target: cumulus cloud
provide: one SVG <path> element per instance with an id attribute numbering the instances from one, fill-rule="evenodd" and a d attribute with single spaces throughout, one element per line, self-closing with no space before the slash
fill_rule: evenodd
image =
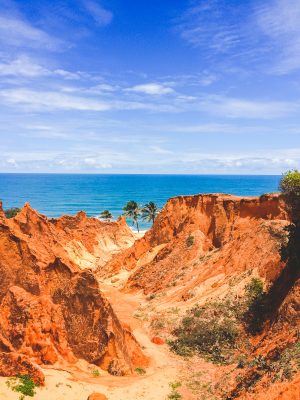
<path id="1" fill-rule="evenodd" d="M 136 85 L 130 88 L 125 89 L 125 91 L 129 92 L 133 92 L 145 94 L 150 95 L 161 95 L 173 93 L 175 91 L 171 88 L 157 83 L 148 83 L 144 84 Z"/>
<path id="2" fill-rule="evenodd" d="M 141 168 L 147 171 L 151 170 L 152 173 L 173 173 L 177 171 L 181 173 L 216 173 L 260 173 L 279 174 L 283 171 L 292 168 L 299 168 L 300 164 L 300 149 L 293 149 L 293 153 L 285 150 L 279 154 L 275 151 L 270 150 L 267 156 L 260 154 L 212 154 L 191 152 L 163 153 L 157 153 L 157 157 L 153 158 L 146 152 L 141 151 L 138 155 L 134 149 L 131 153 L 127 151 L 117 151 L 107 148 L 106 150 L 96 151 L 84 151 L 78 152 L 70 150 L 67 154 L 57 151 L 41 152 L 35 153 L 13 152 L 9 154 L 4 153 L 0 155 L 0 166 L 2 171 L 36 171 L 97 172 L 110 170 L 119 172 L 123 171 L 140 172 Z M 180 171 L 177 169 L 180 164 Z"/>
<path id="3" fill-rule="evenodd" d="M 37 78 L 49 76 L 54 76 L 61 77 L 68 80 L 77 80 L 83 77 L 86 77 L 86 74 L 82 74 L 81 72 L 72 72 L 61 69 L 50 70 L 46 68 L 30 58 L 29 56 L 23 54 L 19 56 L 12 60 L 5 60 L 0 63 L 0 76 L 11 76 L 31 78 Z"/>
<path id="4" fill-rule="evenodd" d="M 32 78 L 44 76 L 48 75 L 51 73 L 40 65 L 31 61 L 28 56 L 22 55 L 12 61 L 4 63 L 0 63 L 0 75 L 7 76 L 22 76 Z"/>

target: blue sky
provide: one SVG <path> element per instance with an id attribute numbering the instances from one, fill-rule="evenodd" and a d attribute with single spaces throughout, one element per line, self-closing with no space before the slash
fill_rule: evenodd
<path id="1" fill-rule="evenodd" d="M 295 0 L 179 0 L 72 0 L 67 1 L 29 0 L 25 1 L 0 0 L 0 172 L 167 173 L 280 174 L 286 170 L 300 167 L 300 0 Z"/>

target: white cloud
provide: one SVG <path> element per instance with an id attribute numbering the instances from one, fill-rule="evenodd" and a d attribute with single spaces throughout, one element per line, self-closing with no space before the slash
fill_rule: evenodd
<path id="1" fill-rule="evenodd" d="M 144 93 L 142 94 L 153 95 L 161 95 L 173 93 L 175 91 L 171 88 L 157 83 L 148 83 L 144 84 L 136 85 L 130 88 L 125 89 L 125 91 L 129 92 Z"/>
<path id="2" fill-rule="evenodd" d="M 109 148 L 99 151 L 92 151 L 83 148 L 80 152 L 72 149 L 63 153 L 61 151 L 27 152 L 0 153 L 0 171 L 39 171 L 96 172 L 110 170 L 114 172 L 120 172 L 125 171 L 140 172 L 141 167 L 145 172 L 158 173 L 208 173 L 237 173 L 241 174 L 254 173 L 270 173 L 279 174 L 288 169 L 300 167 L 300 149 L 284 149 L 279 152 L 270 149 L 266 156 L 263 151 L 253 153 L 237 154 L 228 153 L 224 154 L 216 154 L 190 152 L 164 153 L 158 154 L 154 159 L 147 150 L 137 153 L 135 148 L 130 152 L 126 150 L 119 152 Z"/>
<path id="3" fill-rule="evenodd" d="M 15 18 L 5 15 L 6 16 L 1 15 L 0 18 L 0 42 L 5 45 L 15 46 L 19 46 L 33 48 L 45 48 L 49 50 L 56 50 L 60 48 L 62 43 L 59 39 L 54 38 L 47 33 L 40 29 L 34 27 L 27 22 L 19 18 Z"/>
<path id="4" fill-rule="evenodd" d="M 229 16 L 237 14 L 239 7 L 228 5 L 224 6 L 219 0 L 210 0 L 206 1 L 200 0 L 197 6 L 191 6 L 177 22 L 177 28 L 182 38 L 192 45 L 198 47 L 204 47 L 209 48 L 217 52 L 226 52 L 230 49 L 238 44 L 241 40 L 241 32 L 235 20 L 232 21 Z M 224 16 L 224 10 L 228 10 L 228 15 Z"/>
<path id="5" fill-rule="evenodd" d="M 159 146 L 155 145 L 156 146 L 150 146 L 150 148 L 154 153 L 159 154 L 175 154 L 172 151 L 165 149 Z"/>
<path id="6" fill-rule="evenodd" d="M 113 16 L 112 12 L 104 8 L 97 2 L 93 0 L 85 0 L 84 3 L 87 10 L 93 18 L 97 24 L 101 26 L 105 26 L 111 23 Z"/>
<path id="7" fill-rule="evenodd" d="M 30 60 L 28 56 L 23 55 L 10 62 L 4 63 L 0 63 L 0 75 L 7 76 L 22 76 L 32 78 L 44 76 L 49 75 L 51 71 L 49 71 L 38 64 Z"/>
<path id="8" fill-rule="evenodd" d="M 211 114 L 231 118 L 243 118 L 250 119 L 254 118 L 263 119 L 270 119 L 282 117 L 288 115 L 299 113 L 300 107 L 299 103 L 295 102 L 272 101 L 252 100 L 225 97 L 221 96 L 211 96 L 208 97 L 200 103 L 200 108 L 204 111 Z"/>
<path id="9" fill-rule="evenodd" d="M 291 72 L 300 68 L 300 2 L 297 0 L 272 0 L 274 1 L 262 5 L 257 9 L 256 16 L 257 23 L 261 30 L 270 40 L 276 52 L 275 64 L 272 69 L 273 73 L 284 74 Z"/>
<path id="10" fill-rule="evenodd" d="M 113 107 L 110 104 L 92 99 L 76 96 L 71 96 L 55 92 L 39 92 L 26 89 L 9 89 L 0 91 L 0 96 L 7 102 L 13 104 L 20 105 L 30 109 L 37 110 L 67 110 L 90 111 L 104 111 L 109 110 Z"/>
<path id="11" fill-rule="evenodd" d="M 99 100 L 94 97 L 89 97 L 77 96 L 60 92 L 50 91 L 36 91 L 25 88 L 20 88 L 16 89 L 5 89 L 0 91 L 0 99 L 2 98 L 4 104 L 16 105 L 27 110 L 41 111 L 62 110 L 95 111 L 124 110 L 145 110 L 157 112 L 172 112 L 177 110 L 175 106 L 167 104 L 152 103 L 148 102 L 126 101 L 110 99 L 107 101 L 103 101 Z"/>
<path id="12" fill-rule="evenodd" d="M 31 78 L 37 78 L 47 76 L 59 76 L 65 79 L 70 80 L 79 80 L 82 76 L 82 72 L 73 72 L 67 71 L 63 69 L 57 69 L 52 71 L 44 67 L 36 62 L 26 55 L 21 55 L 13 60 L 8 61 L 0 63 L 0 76 L 13 76 Z"/>
<path id="13" fill-rule="evenodd" d="M 81 76 L 80 72 L 72 72 L 61 69 L 57 69 L 53 71 L 53 73 L 62 77 L 69 80 L 77 80 L 81 78 Z"/>
<path id="14" fill-rule="evenodd" d="M 180 19 L 176 20 L 176 28 L 182 38 L 193 46 L 205 49 L 205 56 L 209 58 L 216 54 L 226 53 L 231 62 L 238 60 L 242 62 L 255 63 L 255 69 L 259 68 L 265 72 L 277 74 L 287 74 L 296 70 L 300 69 L 300 4 L 299 0 L 266 0 L 262 2 L 258 0 L 251 2 L 239 2 L 235 4 L 221 0 L 199 0 L 197 6 L 189 7 Z"/>

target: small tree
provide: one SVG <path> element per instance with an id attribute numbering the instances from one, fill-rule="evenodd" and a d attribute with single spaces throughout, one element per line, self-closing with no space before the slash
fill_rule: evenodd
<path id="1" fill-rule="evenodd" d="M 300 173 L 297 169 L 293 171 L 289 171 L 285 173 L 281 180 L 280 185 L 280 189 L 284 196 L 288 209 L 291 220 L 296 226 L 300 226 Z"/>
<path id="2" fill-rule="evenodd" d="M 100 213 L 100 218 L 104 220 L 111 220 L 113 217 L 113 215 L 111 214 L 109 210 L 104 210 L 104 211 Z"/>
<path id="3" fill-rule="evenodd" d="M 286 227 L 288 234 L 288 242 L 281 247 L 281 255 L 283 260 L 288 262 L 288 266 L 294 270 L 298 270 L 300 263 L 300 245 L 299 247 L 300 239 L 300 173 L 297 169 L 293 171 L 288 171 L 282 178 L 280 184 L 280 189 L 284 196 L 287 205 L 290 218 L 292 223 Z"/>
<path id="4" fill-rule="evenodd" d="M 135 223 L 138 231 L 139 233 L 139 226 L 138 221 L 141 211 L 138 205 L 135 201 L 132 200 L 128 202 L 123 209 L 124 213 L 125 216 L 133 220 L 133 223 Z"/>
<path id="5" fill-rule="evenodd" d="M 19 208 L 13 207 L 11 208 L 10 208 L 4 211 L 6 218 L 14 218 L 21 210 Z"/>
<path id="6" fill-rule="evenodd" d="M 142 209 L 142 219 L 148 222 L 152 222 L 152 224 L 153 224 L 156 217 L 159 212 L 159 210 L 156 204 L 152 201 L 148 203 L 144 205 L 144 206 Z"/>

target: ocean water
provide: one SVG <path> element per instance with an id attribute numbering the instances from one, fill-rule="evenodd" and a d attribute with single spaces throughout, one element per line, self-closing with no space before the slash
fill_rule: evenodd
<path id="1" fill-rule="evenodd" d="M 0 198 L 3 202 L 4 208 L 15 207 L 22 207 L 25 202 L 30 202 L 31 206 L 49 217 L 57 217 L 64 214 L 73 215 L 82 209 L 90 216 L 97 216 L 102 211 L 108 208 L 115 218 L 122 214 L 122 207 L 130 200 L 136 200 L 141 206 L 152 200 L 161 208 L 170 197 L 181 195 L 186 195 L 204 193 L 225 193 L 237 195 L 258 195 L 278 191 L 280 176 L 195 175 L 122 175 L 68 174 L 0 174 Z M 149 226 L 145 223 L 141 222 L 142 229 Z"/>

